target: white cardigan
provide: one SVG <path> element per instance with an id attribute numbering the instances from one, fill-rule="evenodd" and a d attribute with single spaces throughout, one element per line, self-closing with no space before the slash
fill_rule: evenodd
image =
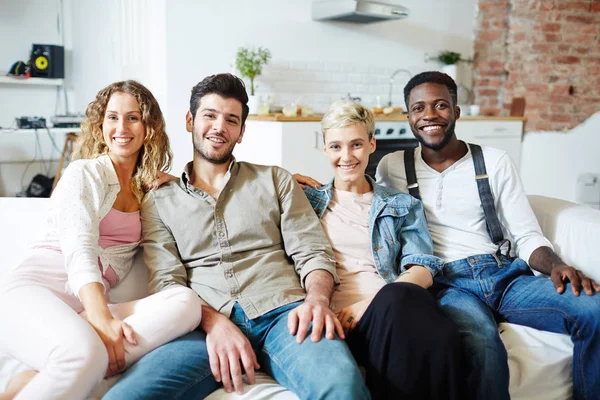
<path id="1" fill-rule="evenodd" d="M 100 222 L 111 209 L 120 190 L 118 178 L 111 161 L 107 154 L 94 159 L 76 160 L 69 164 L 55 189 L 50 200 L 50 210 L 48 220 L 48 230 L 43 241 L 35 243 L 33 247 L 59 247 L 63 255 L 70 288 L 77 297 L 80 290 L 86 284 L 96 282 L 104 284 L 98 262 L 100 258 L 102 265 L 112 267 L 120 281 L 131 268 L 139 242 L 102 249 L 98 243 Z M 111 288 L 104 286 L 105 293 Z"/>

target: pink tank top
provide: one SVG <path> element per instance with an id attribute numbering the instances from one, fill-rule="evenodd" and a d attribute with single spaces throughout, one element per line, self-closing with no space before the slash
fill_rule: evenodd
<path id="1" fill-rule="evenodd" d="M 114 246 L 139 242 L 141 238 L 141 224 L 139 211 L 131 212 L 123 212 L 112 208 L 101 221 L 99 227 L 99 232 L 100 236 L 98 242 L 99 246 L 105 249 Z M 108 283 L 110 287 L 115 286 L 119 281 L 118 277 L 115 272 L 112 266 L 104 267 L 99 259 L 99 264 L 103 277 Z"/>
<path id="2" fill-rule="evenodd" d="M 99 233 L 100 235 L 98 243 L 104 249 L 113 246 L 134 243 L 140 241 L 141 237 L 141 224 L 139 211 L 131 212 L 122 212 L 112 208 L 101 221 L 99 227 Z"/>

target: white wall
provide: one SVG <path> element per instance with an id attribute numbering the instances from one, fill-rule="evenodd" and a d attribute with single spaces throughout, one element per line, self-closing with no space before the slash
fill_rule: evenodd
<path id="1" fill-rule="evenodd" d="M 83 113 L 89 103 L 100 89 L 115 81 L 126 79 L 136 79 L 149 87 L 164 108 L 167 101 L 166 96 L 165 0 L 1 0 L 0 5 L 0 36 L 11 40 L 4 40 L 0 54 L 0 69 L 8 70 L 14 61 L 20 60 L 27 61 L 32 43 L 61 44 L 61 36 L 57 29 L 57 16 L 62 8 L 64 17 L 60 27 L 64 29 L 65 63 L 65 85 L 69 94 L 69 111 Z M 11 162 L 3 162 L 7 157 L 0 157 L 0 196 L 13 196 L 31 181 L 32 177 L 39 172 L 53 177 L 57 163 L 29 162 L 33 158 L 36 141 L 34 132 L 22 132 L 0 131 L 0 151 L 10 154 Z M 0 85 L 0 126 L 5 127 L 12 125 L 15 116 L 33 115 L 46 117 L 48 123 L 50 115 L 65 113 L 62 90 L 57 102 L 56 87 L 42 86 Z M 51 145 L 46 132 L 42 131 L 40 135 L 41 150 L 37 152 L 36 158 L 58 160 L 65 133 L 56 133 L 54 137 L 60 150 Z"/>
<path id="2" fill-rule="evenodd" d="M 77 94 L 76 106 L 78 110 L 84 111 L 90 101 L 94 99 L 97 92 L 111 83 L 119 80 L 134 79 L 139 81 L 150 89 L 163 107 L 166 103 L 165 14 L 166 0 L 74 0 L 72 20 L 73 28 L 73 85 Z"/>
<path id="3" fill-rule="evenodd" d="M 178 173 L 192 156 L 191 140 L 185 129 L 184 116 L 189 105 L 190 89 L 207 75 L 222 72 L 234 72 L 234 57 L 239 46 L 262 46 L 271 50 L 272 56 L 271 64 L 262 77 L 258 78 L 259 92 L 274 93 L 281 104 L 302 96 L 302 102 L 317 106 L 317 111 L 321 111 L 331 100 L 351 92 L 353 96 L 361 96 L 366 101 L 373 101 L 378 94 L 387 100 L 387 83 L 389 75 L 395 68 L 407 68 L 414 74 L 426 69 L 436 69 L 440 66 L 436 62 L 424 63 L 425 53 L 435 54 L 441 50 L 454 50 L 471 57 L 473 44 L 473 30 L 476 0 L 406 0 L 402 3 L 411 10 L 409 19 L 364 25 L 335 22 L 316 22 L 311 20 L 311 0 L 282 1 L 278 0 L 240 0 L 195 1 L 173 0 L 168 2 L 166 23 L 167 47 L 167 121 L 175 157 L 173 172 Z M 401 105 L 401 91 L 408 78 L 400 73 L 396 78 L 394 89 L 394 102 Z M 319 83 L 311 83 L 307 77 L 316 74 L 323 77 Z"/>
<path id="4" fill-rule="evenodd" d="M 577 180 L 580 175 L 586 173 L 600 174 L 600 112 L 597 112 L 580 125 L 567 132 L 528 132 L 524 137 L 521 155 L 521 166 L 520 171 L 525 189 L 528 194 L 537 194 L 577 202 Z"/>

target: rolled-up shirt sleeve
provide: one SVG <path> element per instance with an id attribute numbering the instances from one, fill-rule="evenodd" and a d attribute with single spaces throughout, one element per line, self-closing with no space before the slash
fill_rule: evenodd
<path id="1" fill-rule="evenodd" d="M 309 273 L 315 270 L 325 270 L 331 274 L 336 285 L 340 282 L 336 272 L 336 266 L 333 251 L 325 234 L 318 218 L 301 188 L 287 171 L 276 168 L 281 217 L 281 233 L 283 238 L 285 251 L 293 259 L 296 271 L 299 276 L 302 287 L 304 287 L 305 280 Z"/>

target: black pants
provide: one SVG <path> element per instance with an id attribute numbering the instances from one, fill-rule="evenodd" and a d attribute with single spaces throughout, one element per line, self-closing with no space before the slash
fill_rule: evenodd
<path id="1" fill-rule="evenodd" d="M 437 399 L 460 400 L 467 398 L 464 394 L 466 383 L 466 377 L 459 333 L 455 325 L 439 311 L 432 295 L 426 290 L 416 285 L 408 283 L 391 283 L 381 289 L 367 309 L 355 329 L 348 333 L 346 341 L 358 364 L 366 368 L 366 383 L 374 399 L 413 399 L 417 400 Z"/>

